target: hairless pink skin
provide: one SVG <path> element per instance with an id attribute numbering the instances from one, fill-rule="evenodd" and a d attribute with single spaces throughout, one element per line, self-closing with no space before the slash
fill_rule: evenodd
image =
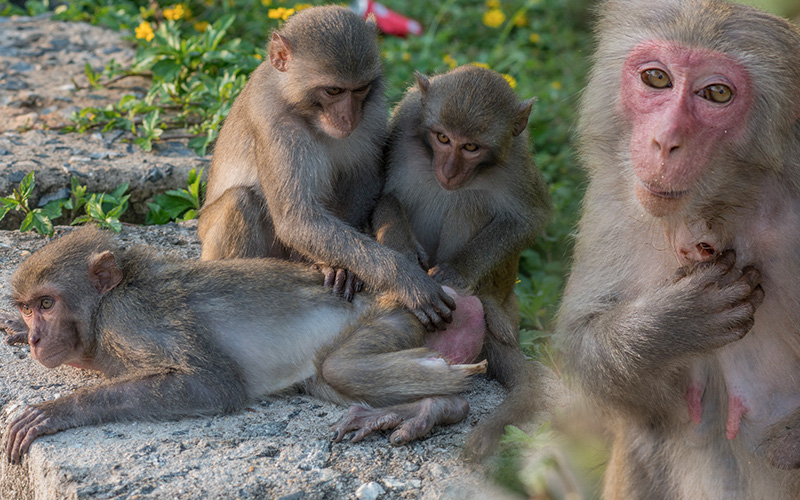
<path id="1" fill-rule="evenodd" d="M 445 286 L 444 291 L 456 301 L 456 308 L 453 314 L 453 320 L 444 331 L 426 333 L 426 346 L 440 354 L 449 364 L 468 364 L 474 362 L 481 352 L 486 331 L 486 326 L 482 304 L 476 296 L 458 296 L 454 290 Z"/>
<path id="2" fill-rule="evenodd" d="M 693 48 L 667 41 L 647 41 L 634 48 L 624 64 L 621 88 L 621 114 L 632 123 L 631 152 L 634 173 L 638 181 L 635 187 L 635 195 L 642 206 L 652 215 L 658 217 L 668 215 L 678 208 L 704 173 L 697 165 L 709 165 L 719 146 L 736 141 L 742 133 L 753 101 L 749 75 L 743 66 L 726 54 L 704 49 Z M 717 103 L 703 96 L 701 90 L 716 84 L 725 85 L 732 90 L 733 96 L 727 103 Z M 653 88 L 642 81 L 642 73 L 650 69 L 661 70 L 671 79 L 671 86 L 666 88 Z"/>

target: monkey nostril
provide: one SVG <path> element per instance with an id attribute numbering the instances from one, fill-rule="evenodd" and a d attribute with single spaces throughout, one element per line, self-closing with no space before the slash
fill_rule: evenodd
<path id="1" fill-rule="evenodd" d="M 29 345 L 31 346 L 35 346 L 40 342 L 41 338 L 37 336 L 31 336 L 29 339 Z"/>

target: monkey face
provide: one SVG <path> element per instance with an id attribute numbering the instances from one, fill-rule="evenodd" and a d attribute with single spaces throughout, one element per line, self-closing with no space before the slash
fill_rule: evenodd
<path id="1" fill-rule="evenodd" d="M 82 354 L 74 320 L 65 303 L 58 294 L 51 290 L 42 290 L 33 297 L 17 304 L 23 319 L 28 327 L 28 341 L 31 351 L 31 356 L 47 368 L 54 368 L 64 363 L 79 360 Z"/>
<path id="2" fill-rule="evenodd" d="M 371 85 L 367 84 L 353 89 L 333 86 L 321 88 L 316 90 L 317 97 L 322 109 L 319 116 L 319 125 L 324 132 L 335 139 L 343 139 L 348 137 L 358 126 L 361 120 L 363 103 L 369 92 Z"/>
<path id="3" fill-rule="evenodd" d="M 707 183 L 716 166 L 724 161 L 726 152 L 742 137 L 752 103 L 750 78 L 743 66 L 725 54 L 706 49 L 698 49 L 670 42 L 648 41 L 633 48 L 624 65 L 620 99 L 623 115 L 632 127 L 630 147 L 630 155 L 636 180 L 634 187 L 637 200 L 651 215 L 661 217 L 676 211 L 693 193 L 701 182 Z"/>
<path id="4" fill-rule="evenodd" d="M 433 154 L 433 168 L 436 179 L 444 189 L 450 191 L 459 189 L 467 185 L 474 177 L 477 171 L 477 167 L 487 154 L 488 149 L 471 139 L 458 134 L 446 131 L 441 127 L 429 130 L 429 140 Z"/>

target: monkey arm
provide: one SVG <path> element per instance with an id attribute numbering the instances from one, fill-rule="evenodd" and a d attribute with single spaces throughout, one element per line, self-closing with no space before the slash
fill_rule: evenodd
<path id="1" fill-rule="evenodd" d="M 309 161 L 283 168 L 279 175 L 262 168 L 262 185 L 268 209 L 273 218 L 275 233 L 281 241 L 315 261 L 352 271 L 377 291 L 389 291 L 397 301 L 409 308 L 426 327 L 444 329 L 446 323 L 451 320 L 455 305 L 451 297 L 415 263 L 409 262 L 396 251 L 384 246 L 337 217 L 320 202 L 324 197 L 318 193 L 328 193 L 327 181 L 318 174 L 332 168 L 322 163 L 326 159 L 312 154 L 314 148 L 300 152 L 301 146 L 297 145 L 294 152 Z"/>
<path id="2" fill-rule="evenodd" d="M 419 262 L 423 268 L 427 268 L 428 262 L 428 256 L 414 235 L 406 213 L 403 207 L 394 195 L 384 194 L 380 200 L 373 214 L 373 225 L 377 241 L 384 245 L 397 251 L 405 256 L 412 262 Z"/>
<path id="3" fill-rule="evenodd" d="M 38 436 L 52 434 L 65 429 L 114 421 L 171 419 L 185 416 L 229 412 L 241 407 L 245 402 L 245 390 L 242 382 L 232 371 L 220 370 L 215 366 L 213 371 L 187 373 L 167 372 L 148 375 L 129 376 L 77 391 L 67 396 L 51 401 L 29 406 L 9 423 L 6 434 L 6 456 L 16 464 Z"/>
<path id="4" fill-rule="evenodd" d="M 682 268 L 670 283 L 637 290 L 636 276 L 608 263 L 596 272 L 588 272 L 579 264 L 574 269 L 559 313 L 557 329 L 561 335 L 566 371 L 576 377 L 585 391 L 603 407 L 621 407 L 628 414 L 643 416 L 651 421 L 667 419 L 678 411 L 687 412 L 684 400 L 688 384 L 687 364 L 697 356 L 707 354 L 744 336 L 753 325 L 753 314 L 763 298 L 759 275 L 755 270 L 746 268 L 739 277 L 730 282 L 735 260 L 733 251 L 725 251 L 717 261 L 704 263 L 692 269 Z"/>

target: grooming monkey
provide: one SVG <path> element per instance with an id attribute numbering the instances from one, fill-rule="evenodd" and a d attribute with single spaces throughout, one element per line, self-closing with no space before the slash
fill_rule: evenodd
<path id="1" fill-rule="evenodd" d="M 207 197 L 199 219 L 198 231 L 202 244 L 202 260 L 242 257 L 272 257 L 303 260 L 320 265 L 325 273 L 325 283 L 350 300 L 362 281 L 408 307 L 429 329 L 442 328 L 452 319 L 453 299 L 425 273 L 364 233 L 383 184 L 382 150 L 386 136 L 387 107 L 385 103 L 375 24 L 342 7 L 327 6 L 306 9 L 292 16 L 280 30 L 272 34 L 268 59 L 256 69 L 227 117 L 216 144 L 208 181 Z"/>
<path id="2" fill-rule="evenodd" d="M 557 331 L 566 371 L 605 415 L 615 438 L 606 474 L 604 498 L 727 498 L 797 498 L 800 482 L 800 298 L 800 85 L 800 35 L 790 23 L 752 8 L 718 0 L 683 0 L 653 3 L 640 0 L 618 0 L 605 2 L 598 25 L 598 44 L 591 75 L 582 99 L 579 126 L 581 156 L 590 180 L 576 243 L 574 263 L 559 313 Z"/>
<path id="3" fill-rule="evenodd" d="M 32 357 L 48 368 L 66 365 L 98 371 L 110 380 L 51 401 L 30 406 L 8 424 L 5 437 L 5 454 L 16 463 L 37 437 L 73 427 L 120 420 L 165 419 L 236 411 L 255 399 L 305 382 L 312 392 L 335 401 L 359 401 L 385 409 L 395 419 L 380 428 L 394 428 L 391 443 L 400 445 L 423 435 L 436 423 L 456 423 L 466 416 L 469 404 L 456 393 L 466 388 L 468 375 L 485 371 L 485 364 L 464 364 L 452 354 L 440 354 L 425 347 L 426 331 L 410 312 L 398 305 L 364 293 L 347 303 L 318 285 L 318 273 L 306 265 L 273 259 L 233 259 L 210 261 L 168 259 L 142 246 L 123 250 L 108 234 L 90 226 L 73 231 L 38 250 L 19 267 L 12 280 L 12 298 L 25 323 L 3 321 L 10 342 L 28 342 Z M 460 326 L 435 335 L 449 335 L 448 345 L 458 345 L 460 341 L 481 345 L 484 326 L 467 317 Z M 465 312 L 472 305 L 469 298 L 459 302 Z"/>
<path id="4" fill-rule="evenodd" d="M 418 74 L 416 85 L 407 92 L 391 117 L 387 165 L 387 178 L 382 198 L 375 212 L 373 223 L 379 241 L 405 255 L 409 262 L 422 266 L 439 283 L 452 287 L 461 295 L 476 295 L 483 303 L 488 329 L 484 350 L 490 374 L 511 389 L 507 400 L 472 432 L 465 450 L 467 456 L 482 457 L 491 450 L 507 425 L 527 421 L 536 407 L 537 396 L 535 366 L 526 359 L 519 346 L 517 301 L 513 290 L 516 280 L 520 253 L 544 227 L 550 213 L 550 199 L 542 176 L 530 157 L 526 128 L 533 100 L 519 101 L 507 82 L 498 73 L 468 64 L 430 79 Z"/>

